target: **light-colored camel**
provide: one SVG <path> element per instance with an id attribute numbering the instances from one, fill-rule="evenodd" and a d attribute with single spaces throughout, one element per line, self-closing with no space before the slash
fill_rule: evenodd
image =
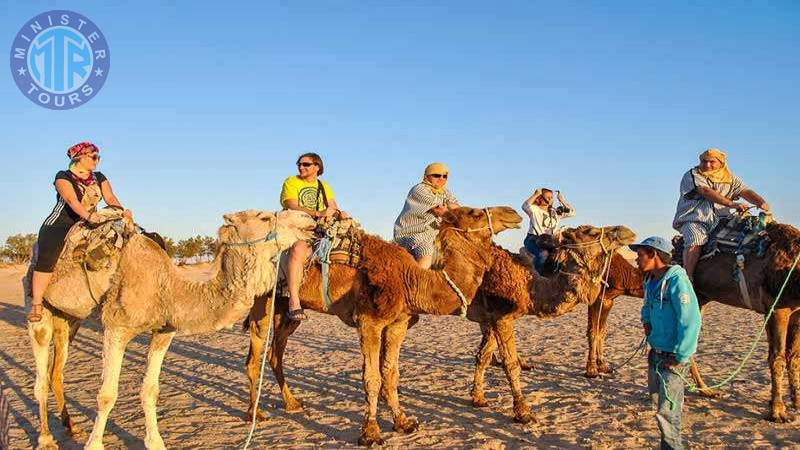
<path id="1" fill-rule="evenodd" d="M 608 258 L 612 258 L 618 248 L 633 242 L 635 234 L 624 226 L 597 228 L 585 225 L 562 232 L 561 246 L 555 257 L 560 269 L 553 277 L 540 276 L 530 271 L 530 262 L 499 247 L 494 247 L 495 263 L 486 275 L 475 300 L 470 306 L 468 313 L 469 319 L 482 324 L 483 337 L 477 353 L 472 393 L 473 405 L 477 407 L 489 406 L 484 394 L 485 373 L 495 350 L 499 347 L 501 359 L 512 390 L 515 422 L 527 423 L 535 420 L 522 392 L 519 378 L 521 369 L 518 358 L 513 327 L 514 321 L 526 315 L 550 318 L 568 313 L 581 303 L 587 304 L 596 300 L 600 294 L 602 277 Z"/>
<path id="2" fill-rule="evenodd" d="M 91 293 L 86 285 L 86 273 L 69 258 L 69 246 L 57 265 L 53 279 L 45 295 L 45 319 L 29 326 L 37 365 L 36 395 L 39 400 L 43 426 L 39 439 L 40 447 L 55 446 L 46 424 L 47 362 L 50 338 L 56 339 L 52 379 L 63 420 L 72 425 L 63 403 L 63 370 L 69 343 L 84 318 L 100 303 L 103 307 L 104 325 L 111 324 L 104 337 L 104 386 L 97 400 L 101 406 L 94 432 L 86 445 L 90 448 L 102 448 L 102 426 L 116 396 L 116 381 L 120 367 L 113 368 L 109 363 L 121 362 L 123 348 L 115 354 L 116 344 L 126 343 L 140 331 L 143 324 L 155 327 L 148 362 L 148 369 L 142 396 L 148 420 L 148 438 L 144 441 L 149 448 L 164 448 L 155 425 L 155 401 L 160 364 L 169 343 L 176 330 L 193 332 L 210 331 L 229 325 L 244 315 L 252 304 L 252 295 L 266 290 L 274 279 L 274 266 L 268 261 L 282 248 L 287 248 L 297 240 L 308 238 L 314 221 L 304 213 L 287 212 L 275 213 L 246 211 L 225 216 L 228 224 L 220 229 L 220 241 L 224 244 L 217 257 L 217 271 L 209 282 L 195 283 L 183 280 L 177 272 L 166 253 L 151 240 L 139 234 L 132 235 L 107 273 L 88 274 L 93 285 Z M 62 309 L 73 311 L 85 310 L 85 316 L 67 315 Z M 264 238 L 238 247 L 235 243 Z"/>
<path id="3" fill-rule="evenodd" d="M 732 274 L 737 262 L 733 254 L 718 254 L 699 263 L 695 272 L 694 284 L 702 311 L 709 302 L 714 301 L 731 306 L 748 309 L 766 315 L 788 274 L 792 264 L 800 251 L 800 230 L 790 225 L 774 223 L 769 225 L 766 230 L 770 245 L 763 257 L 749 255 L 743 272 L 751 298 L 750 306 L 745 301 Z M 768 419 L 777 422 L 791 422 L 795 417 L 787 410 L 784 400 L 784 373 L 788 364 L 790 382 L 795 410 L 800 412 L 800 341 L 797 327 L 800 322 L 800 272 L 795 270 L 767 325 L 767 335 L 769 350 L 769 363 L 772 386 Z M 692 372 L 700 390 L 710 393 L 693 361 Z"/>
<path id="4" fill-rule="evenodd" d="M 392 411 L 395 431 L 410 432 L 417 429 L 417 423 L 407 418 L 401 408 L 397 392 L 399 353 L 409 325 L 416 322 L 419 314 L 444 315 L 458 314 L 463 304 L 447 280 L 446 272 L 468 301 L 473 298 L 485 272 L 491 265 L 492 234 L 511 228 L 518 228 L 522 218 L 510 207 L 492 207 L 485 210 L 463 207 L 445 214 L 437 240 L 442 259 L 441 270 L 426 270 L 418 268 L 412 256 L 403 248 L 367 234 L 361 236 L 361 258 L 356 267 L 339 264 L 331 264 L 329 287 L 332 311 L 326 307 L 322 297 L 321 271 L 318 265 L 310 267 L 301 286 L 300 297 L 303 308 L 338 316 L 344 323 L 357 328 L 363 357 L 363 379 L 367 400 L 365 416 L 359 443 L 365 445 L 383 442 L 377 422 L 377 403 L 380 390 Z M 283 372 L 283 357 L 288 338 L 300 324 L 286 319 L 286 301 L 276 304 L 275 329 L 269 360 L 282 392 L 287 410 L 294 411 L 303 408 L 290 391 Z M 249 318 L 251 344 L 247 362 L 251 402 L 248 412 L 248 419 L 254 414 L 262 418 L 255 399 L 259 372 L 258 356 L 262 350 L 269 325 L 265 300 L 256 302 Z"/>

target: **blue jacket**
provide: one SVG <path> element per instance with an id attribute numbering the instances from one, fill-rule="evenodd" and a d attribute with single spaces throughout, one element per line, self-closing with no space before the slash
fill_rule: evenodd
<path id="1" fill-rule="evenodd" d="M 698 338 L 701 326 L 701 318 L 698 301 L 693 288 L 684 269 L 679 266 L 670 266 L 664 276 L 656 280 L 646 279 L 644 283 L 645 298 L 641 313 L 642 323 L 651 325 L 651 331 L 648 337 L 648 342 L 650 346 L 661 351 L 675 353 L 678 361 L 687 362 L 696 351 Z"/>

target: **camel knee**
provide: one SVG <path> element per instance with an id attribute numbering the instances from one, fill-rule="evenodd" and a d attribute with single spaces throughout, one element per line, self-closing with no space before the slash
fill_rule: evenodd
<path id="1" fill-rule="evenodd" d="M 106 411 L 113 407 L 116 401 L 117 397 L 116 393 L 101 393 L 97 397 L 98 410 Z"/>
<path id="2" fill-rule="evenodd" d="M 159 393 L 159 388 L 156 386 L 145 386 L 142 390 L 140 394 L 140 398 L 141 402 L 143 408 L 154 407 L 156 404 Z"/>

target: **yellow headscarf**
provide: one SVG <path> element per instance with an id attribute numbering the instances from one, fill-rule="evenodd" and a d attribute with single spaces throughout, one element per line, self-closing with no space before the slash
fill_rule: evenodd
<path id="1" fill-rule="evenodd" d="M 440 162 L 436 162 L 428 165 L 425 169 L 424 176 L 422 181 L 425 185 L 429 186 L 434 193 L 438 193 L 442 192 L 446 189 L 447 181 L 439 188 L 435 187 L 424 178 L 432 174 L 449 174 L 449 170 L 447 166 Z"/>
<path id="2" fill-rule="evenodd" d="M 699 158 L 702 162 L 703 159 L 713 158 L 716 159 L 722 163 L 722 166 L 718 169 L 712 170 L 705 172 L 700 171 L 701 174 L 705 176 L 711 181 L 717 183 L 731 183 L 733 176 L 727 165 L 727 155 L 722 151 L 715 148 L 711 148 L 700 154 Z"/>

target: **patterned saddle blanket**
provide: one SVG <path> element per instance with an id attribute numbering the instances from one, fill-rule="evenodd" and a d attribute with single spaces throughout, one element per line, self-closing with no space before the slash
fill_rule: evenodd
<path id="1" fill-rule="evenodd" d="M 774 221 L 770 213 L 762 212 L 757 215 L 752 215 L 748 213 L 733 215 L 722 219 L 711 233 L 707 242 L 702 249 L 702 259 L 710 258 L 719 253 L 742 255 L 752 255 L 763 256 L 769 245 L 769 240 L 765 228 Z M 682 262 L 683 242 L 683 237 L 679 235 L 673 238 L 673 260 Z"/>
<path id="2" fill-rule="evenodd" d="M 127 240 L 133 233 L 126 226 L 123 220 L 122 211 L 110 208 L 104 208 L 97 212 L 104 218 L 99 224 L 90 224 L 86 222 L 80 222 L 73 226 L 66 238 L 67 244 L 66 248 L 71 250 L 69 255 L 62 255 L 70 258 L 75 262 L 83 266 L 89 271 L 97 271 L 110 267 Z"/>

